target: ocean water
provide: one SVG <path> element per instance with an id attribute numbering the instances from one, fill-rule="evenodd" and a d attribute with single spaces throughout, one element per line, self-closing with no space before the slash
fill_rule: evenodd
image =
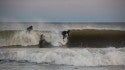
<path id="1" fill-rule="evenodd" d="M 48 22 L 41 22 L 37 23 L 33 22 L 12 22 L 5 23 L 1 22 L 0 25 L 0 48 L 1 46 L 0 53 L 0 60 L 5 60 L 24 61 L 33 62 L 37 63 L 53 65 L 55 64 L 60 65 L 64 65 L 83 66 L 94 66 L 121 65 L 125 65 L 125 23 L 67 23 L 61 22 L 63 23 L 58 22 L 54 23 Z M 44 39 L 50 44 L 51 48 L 48 48 L 48 46 L 42 46 L 47 48 L 39 48 L 40 37 L 43 33 L 44 37 Z M 63 40 L 61 33 L 61 32 L 65 30 L 71 30 L 70 35 L 70 37 Z M 33 31 L 30 32 L 30 33 L 26 31 L 26 28 L 32 25 L 33 27 Z"/>
<path id="2" fill-rule="evenodd" d="M 7 69 L 12 70 L 124 70 L 125 68 L 125 66 L 121 65 L 109 66 L 89 66 L 87 67 L 83 66 L 85 67 L 77 66 L 72 66 L 58 65 L 48 65 L 40 64 L 32 63 L 22 62 L 24 63 L 18 62 L 1 62 L 0 66 L 1 70 L 9 70 Z"/>
<path id="3" fill-rule="evenodd" d="M 3 23 L 1 21 L 0 26 L 0 46 L 12 46 L 16 45 L 25 46 L 25 47 L 27 46 L 39 45 L 40 37 L 43 34 L 46 41 L 52 45 L 50 46 L 62 47 L 60 46 L 71 47 L 110 47 L 108 46 L 117 47 L 124 47 L 125 43 L 125 23 L 84 23 L 80 22 L 78 23 L 54 22 L 56 23 L 52 22 L 33 22 L 15 22 L 11 23 L 13 22 Z M 61 34 L 62 31 L 66 31 L 64 30 L 71 30 L 70 35 L 70 37 L 63 40 L 63 38 Z M 27 33 L 26 28 L 30 26 L 32 25 L 34 30 L 29 33 Z M 37 46 L 33 46 L 35 47 Z"/>
<path id="4" fill-rule="evenodd" d="M 28 27 L 32 25 L 34 28 L 34 30 L 47 31 L 56 31 L 54 30 L 59 31 L 61 31 L 69 29 L 97 29 L 102 30 L 100 29 L 111 30 L 125 30 L 125 23 L 123 22 L 116 22 L 112 23 L 114 22 L 103 23 L 99 22 L 101 23 L 98 23 L 94 22 L 96 23 L 92 22 L 94 23 L 90 22 L 91 23 L 87 22 L 88 23 L 82 22 L 77 22 L 79 23 L 75 22 L 68 22 L 70 23 L 66 22 L 0 22 L 0 30 L 24 30 Z"/>
<path id="5" fill-rule="evenodd" d="M 12 48 L 14 49 L 10 48 L 1 48 L 0 51 L 0 58 L 1 62 L 2 60 L 9 61 L 26 62 L 30 62 L 43 64 L 54 65 L 60 65 L 77 66 L 101 66 L 118 65 L 125 65 L 125 48 L 118 48 L 111 47 L 107 48 L 40 48 L 42 49 L 38 48 Z"/>

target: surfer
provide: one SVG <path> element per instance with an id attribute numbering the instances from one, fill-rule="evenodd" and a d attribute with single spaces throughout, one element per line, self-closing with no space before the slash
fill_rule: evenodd
<path id="1" fill-rule="evenodd" d="M 62 31 L 62 34 L 64 40 L 66 37 L 70 37 L 69 32 L 70 34 L 70 30 L 66 31 Z"/>
<path id="2" fill-rule="evenodd" d="M 29 26 L 27 29 L 27 32 L 31 32 L 32 29 L 33 31 L 33 26 Z"/>
<path id="3" fill-rule="evenodd" d="M 46 37 L 42 34 L 40 38 L 39 44 L 39 48 L 44 48 L 47 47 L 45 48 L 49 47 L 50 44 L 46 41 L 44 37 Z"/>

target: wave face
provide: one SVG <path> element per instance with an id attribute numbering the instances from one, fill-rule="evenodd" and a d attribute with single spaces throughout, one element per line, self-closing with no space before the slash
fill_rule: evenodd
<path id="1" fill-rule="evenodd" d="M 55 64 L 71 65 L 78 66 L 94 66 L 111 65 L 125 65 L 125 48 L 116 48 L 118 49 L 114 48 L 110 47 L 111 48 L 79 48 L 81 49 L 77 48 L 73 49 L 72 47 L 72 49 L 64 48 L 48 48 L 44 49 L 46 48 L 41 49 L 37 48 L 36 49 L 34 48 L 35 49 L 28 48 L 18 49 L 20 48 L 16 49 L 17 48 L 11 49 L 0 49 L 0 60 L 9 60 L 24 61 L 40 63 Z"/>
<path id="2" fill-rule="evenodd" d="M 70 47 L 77 47 L 75 46 L 80 47 L 88 47 L 95 48 L 110 47 L 108 46 L 117 47 L 125 47 L 125 31 L 115 30 L 99 30 L 89 29 L 85 29 L 83 30 L 72 30 L 70 31 L 70 35 L 67 45 Z"/>

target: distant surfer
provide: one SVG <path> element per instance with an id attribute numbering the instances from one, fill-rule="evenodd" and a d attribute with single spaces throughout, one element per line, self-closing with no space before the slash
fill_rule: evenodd
<path id="1" fill-rule="evenodd" d="M 69 32 L 70 34 L 70 30 L 66 31 L 62 31 L 63 40 L 64 39 L 68 37 L 70 37 Z"/>
<path id="2" fill-rule="evenodd" d="M 29 26 L 27 29 L 27 32 L 31 32 L 32 29 L 33 31 L 33 26 Z"/>

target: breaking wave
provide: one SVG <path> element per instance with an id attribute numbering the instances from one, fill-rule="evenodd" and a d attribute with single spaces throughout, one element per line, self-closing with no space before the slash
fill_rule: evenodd
<path id="1" fill-rule="evenodd" d="M 81 29 L 95 29 L 95 33 L 93 30 L 85 30 L 87 34 L 88 38 L 92 38 L 91 35 L 93 36 L 96 36 L 96 38 L 94 37 L 93 40 L 89 39 L 87 39 L 83 31 L 83 40 L 85 40 L 84 44 L 89 40 L 90 43 L 95 45 L 98 42 L 96 42 L 92 41 L 99 38 L 98 34 L 103 37 L 98 41 L 99 44 L 101 40 L 102 42 L 108 45 L 108 48 L 66 48 L 41 48 L 43 49 L 35 48 L 15 48 L 11 49 L 7 48 L 1 48 L 0 51 L 0 60 L 7 60 L 24 61 L 40 63 L 47 64 L 60 64 L 65 65 L 84 66 L 93 66 L 112 65 L 125 65 L 125 48 L 114 48 L 107 43 L 108 40 L 110 44 L 112 41 L 110 43 L 109 39 L 105 39 L 106 38 L 104 37 L 109 38 L 109 36 L 107 36 L 111 33 L 110 37 L 112 38 L 110 39 L 114 39 L 113 41 L 118 41 L 117 45 L 120 44 L 124 46 L 125 40 L 124 36 L 125 34 L 124 32 L 125 28 L 125 24 L 94 24 L 96 23 L 88 24 L 67 24 L 59 24 L 53 23 L 55 24 L 43 23 L 17 23 L 10 23 L 6 24 L 2 23 L 0 25 L 0 46 L 20 45 L 25 46 L 38 45 L 40 39 L 40 35 L 42 35 L 42 33 L 45 37 L 45 40 L 50 43 L 54 46 L 60 46 L 65 45 L 68 41 L 67 39 L 65 40 L 62 39 L 61 32 L 59 32 L 64 30 Z M 26 28 L 31 25 L 34 27 L 34 30 L 29 33 L 27 33 Z M 72 37 L 77 37 L 79 38 L 80 34 L 77 33 L 77 36 L 76 35 L 72 35 Z M 72 39 L 70 41 L 78 39 L 76 38 Z M 98 31 L 99 29 L 101 33 L 96 32 Z M 108 33 L 104 30 L 110 31 Z M 116 32 L 114 32 L 110 30 L 114 30 Z M 113 37 L 112 35 L 116 34 Z M 102 40 L 104 39 L 104 41 L 103 42 Z"/>
<path id="2" fill-rule="evenodd" d="M 116 31 L 115 34 L 117 33 L 117 34 L 121 31 L 124 31 L 123 32 L 123 33 L 121 32 L 121 36 L 120 34 L 119 36 L 123 37 L 124 33 L 125 28 L 125 24 L 119 23 L 82 23 L 84 24 L 80 23 L 61 23 L 55 22 L 57 23 L 49 23 L 45 22 L 47 23 L 40 22 L 42 23 L 24 22 L 26 23 L 20 22 L 12 22 L 14 23 L 9 22 L 3 23 L 1 21 L 0 26 L 0 46 L 18 45 L 26 46 L 31 45 L 38 45 L 40 40 L 40 36 L 42 33 L 45 37 L 45 40 L 50 43 L 54 46 L 62 46 L 67 44 L 68 40 L 68 39 L 63 40 L 61 33 L 61 31 L 66 30 L 80 30 L 84 29 L 85 31 L 85 29 L 94 29 L 95 31 L 102 30 L 99 32 L 104 33 L 102 32 L 106 33 L 105 32 L 104 30 L 119 30 L 118 32 Z M 31 26 L 32 25 L 34 30 L 30 33 L 27 33 L 26 30 L 27 27 Z M 90 31 L 87 32 L 87 30 L 86 31 L 82 36 L 87 35 L 85 33 L 87 33 Z M 122 46 L 123 42 L 124 44 L 124 40 L 122 43 L 120 40 Z M 74 41 L 76 39 L 74 36 Z M 83 37 L 85 39 L 86 37 L 87 36 Z M 92 31 L 90 32 L 92 33 L 94 32 Z M 114 34 L 113 32 L 112 35 Z M 73 39 L 69 39 L 72 40 L 73 40 Z M 78 35 L 78 32 L 77 33 Z M 119 42 L 118 43 L 119 45 Z"/>
<path id="3" fill-rule="evenodd" d="M 2 38 L 0 40 L 1 41 L 0 46 L 7 46 L 18 45 L 25 46 L 38 45 L 40 40 L 40 36 L 43 34 L 45 39 L 49 44 L 50 42 L 52 46 L 62 46 L 66 44 L 67 43 L 67 39 L 62 40 L 64 39 L 63 38 L 60 32 L 58 31 L 45 32 L 43 31 L 44 32 L 38 31 L 31 31 L 30 33 L 25 30 L 23 31 L 6 31 L 0 32 L 1 33 L 0 37 L 1 35 Z M 4 37 L 2 37 L 2 35 L 3 34 Z M 9 34 L 10 35 L 7 34 L 8 32 Z"/>
<path id="4" fill-rule="evenodd" d="M 22 31 L 18 32 L 14 32 L 16 33 L 7 40 L 7 45 L 20 45 L 24 46 L 33 45 L 37 45 L 39 43 L 40 35 L 39 34 L 32 31 L 29 33 L 28 33 L 25 31 Z"/>
<path id="5" fill-rule="evenodd" d="M 82 48 L 78 49 L 80 48 L 77 48 L 73 49 L 75 48 L 70 49 L 66 48 L 50 48 L 36 49 L 38 48 L 34 49 L 29 48 L 21 49 L 0 49 L 0 60 L 9 60 L 24 61 L 40 63 L 45 64 L 57 64 L 66 65 L 83 66 L 94 66 L 111 65 L 125 65 L 125 48 L 116 48 L 118 49 L 114 48 L 110 47 L 111 48 Z"/>

